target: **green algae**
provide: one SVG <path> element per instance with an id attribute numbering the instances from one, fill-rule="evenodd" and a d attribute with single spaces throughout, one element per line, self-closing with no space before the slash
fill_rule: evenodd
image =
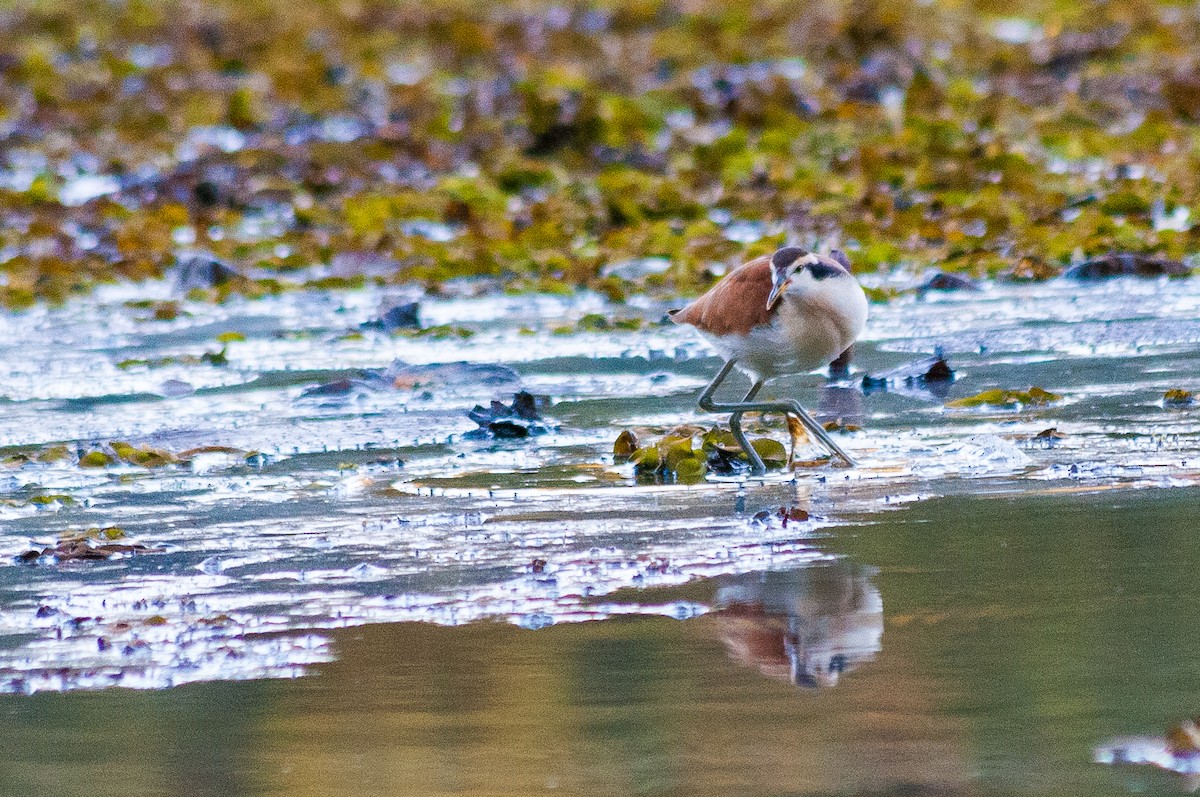
<path id="1" fill-rule="evenodd" d="M 1010 408 L 1023 407 L 1038 407 L 1047 405 L 1061 400 L 1062 396 L 1045 390 L 1039 387 L 1031 387 L 1027 390 L 997 389 L 985 391 L 975 395 L 945 402 L 948 408 L 974 408 L 986 406 Z"/>
<path id="2" fill-rule="evenodd" d="M 290 289 L 347 290 L 372 282 L 420 284 L 435 291 L 462 277 L 495 278 L 509 290 L 565 293 L 588 287 L 613 298 L 700 292 L 730 267 L 787 239 L 843 245 L 859 271 L 936 266 L 977 275 L 1045 280 L 1082 258 L 1123 251 L 1180 261 L 1197 249 L 1189 214 L 1200 206 L 1193 124 L 1200 115 L 1200 89 L 1186 46 L 1200 35 L 1198 15 L 1118 2 L 1088 11 L 1054 0 L 1023 6 L 1031 29 L 1048 33 L 1023 44 L 988 34 L 1001 19 L 991 10 L 888 0 L 817 10 L 803 4 L 769 3 L 749 16 L 734 5 L 669 1 L 560 10 L 561 23 L 547 27 L 542 3 L 392 5 L 223 0 L 192 12 L 179 0 L 154 5 L 26 1 L 0 22 L 7 47 L 0 98 L 12 130 L 0 211 L 8 259 L 0 265 L 0 304 L 16 310 L 90 291 L 100 284 L 165 276 L 193 248 L 209 252 L 241 273 L 220 285 L 183 290 L 193 301 L 265 297 Z M 329 272 L 339 254 L 358 252 L 392 265 L 385 273 Z M 655 275 L 619 276 L 608 267 L 647 256 L 668 258 L 671 268 Z M 76 162 L 112 181 L 99 188 L 78 187 Z M 179 308 L 163 301 L 152 318 L 171 321 Z M 742 221 L 762 224 L 753 234 L 731 232 Z"/>

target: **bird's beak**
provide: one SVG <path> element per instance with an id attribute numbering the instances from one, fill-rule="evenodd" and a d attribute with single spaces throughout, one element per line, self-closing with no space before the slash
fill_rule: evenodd
<path id="1" fill-rule="evenodd" d="M 788 282 L 788 278 L 781 270 L 774 271 L 772 288 L 767 300 L 767 310 L 772 309 L 786 286 Z"/>

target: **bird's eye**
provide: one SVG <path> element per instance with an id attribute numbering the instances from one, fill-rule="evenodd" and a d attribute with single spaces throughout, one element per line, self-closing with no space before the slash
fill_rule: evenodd
<path id="1" fill-rule="evenodd" d="M 817 262 L 806 266 L 816 280 L 821 280 L 832 277 L 845 273 L 838 267 L 821 262 Z"/>

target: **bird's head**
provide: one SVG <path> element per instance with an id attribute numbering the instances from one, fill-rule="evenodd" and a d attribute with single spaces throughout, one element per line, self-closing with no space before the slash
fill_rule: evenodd
<path id="1" fill-rule="evenodd" d="M 818 281 L 833 276 L 845 275 L 849 273 L 848 266 L 840 252 L 835 252 L 833 258 L 823 257 L 796 247 L 784 247 L 775 252 L 771 259 L 772 287 L 767 302 L 768 309 L 774 307 L 786 288 L 798 280 L 803 282 Z"/>

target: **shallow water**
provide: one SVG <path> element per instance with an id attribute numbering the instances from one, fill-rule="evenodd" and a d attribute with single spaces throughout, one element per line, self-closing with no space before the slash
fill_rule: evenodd
<path id="1" fill-rule="evenodd" d="M 1180 783 L 1162 773 L 1093 765 L 1090 750 L 1098 737 L 1152 728 L 1190 708 L 1200 682 L 1189 619 L 1200 609 L 1195 583 L 1194 489 L 1035 497 L 947 498 L 912 504 L 813 541 L 822 562 L 747 576 L 719 576 L 676 587 L 621 591 L 612 600 L 654 613 L 663 605 L 697 605 L 712 610 L 687 620 L 638 616 L 530 630 L 498 622 L 446 628 L 424 623 L 374 624 L 331 632 L 332 659 L 303 678 L 189 685 L 167 690 L 52 693 L 0 697 L 7 794 L 84 793 L 99 784 L 123 794 L 788 794 L 1179 794 Z M 794 685 L 783 640 L 791 635 L 811 671 L 841 654 L 847 661 L 837 678 Z"/>
<path id="2" fill-rule="evenodd" d="M 198 772 L 212 773 L 212 792 L 521 793 L 553 788 L 565 793 L 1113 793 L 1179 789 L 1169 775 L 1092 765 L 1091 747 L 1112 734 L 1155 733 L 1191 712 L 1197 674 L 1186 645 L 1195 604 L 1192 513 L 1200 467 L 1197 410 L 1163 407 L 1165 389 L 1197 389 L 1200 280 L 1005 286 L 877 305 L 851 380 L 831 386 L 815 375 L 780 381 L 773 389 L 864 428 L 841 438 L 863 467 L 810 469 L 758 483 L 713 480 L 701 486 L 640 485 L 609 454 L 620 429 L 699 421 L 694 396 L 718 364 L 687 330 L 658 325 L 665 306 L 606 307 L 598 298 L 423 301 L 426 324 L 458 323 L 475 332 L 468 340 L 395 337 L 361 325 L 377 316 L 381 293 L 307 294 L 219 306 L 181 302 L 182 316 L 165 322 L 126 301 L 173 296 L 170 284 L 114 289 L 64 308 L 1 318 L 0 444 L 30 455 L 64 442 L 72 455 L 57 462 L 10 460 L 0 478 L 0 702 L 14 794 L 79 790 L 99 776 L 131 794 L 194 793 Z M 939 397 L 913 387 L 863 396 L 858 382 L 938 347 L 958 371 L 951 399 L 991 388 L 1045 387 L 1064 399 L 1043 409 L 946 409 Z M 550 433 L 522 441 L 469 440 L 468 408 L 521 388 L 551 397 Z M 99 562 L 7 564 L 67 532 L 114 525 L 159 552 Z M 225 445 L 182 466 L 79 468 L 76 454 L 116 440 L 173 451 Z M 515 368 L 517 381 L 479 380 L 469 367 L 445 367 L 385 389 L 358 369 L 384 369 L 396 359 L 416 365 L 462 361 Z M 647 320 L 641 331 L 560 334 L 586 311 Z M 223 367 L 198 360 L 227 331 L 240 332 Z M 351 391 L 313 396 L 310 388 L 349 377 Z M 784 524 L 778 509 L 802 506 L 813 518 Z M 129 739 L 152 745 L 130 762 Z M 1051 427 L 1066 435 L 1055 442 L 1033 437 Z"/>

